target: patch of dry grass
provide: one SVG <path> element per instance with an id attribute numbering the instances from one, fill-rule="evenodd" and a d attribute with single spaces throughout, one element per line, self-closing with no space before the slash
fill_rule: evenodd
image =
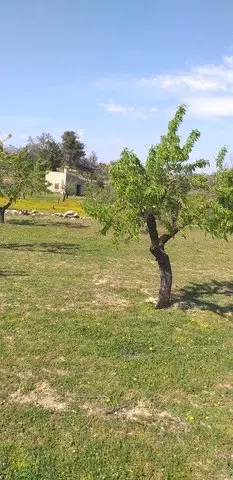
<path id="1" fill-rule="evenodd" d="M 27 393 L 23 393 L 20 389 L 10 394 L 10 398 L 13 402 L 21 404 L 31 404 L 42 407 L 49 410 L 56 411 L 65 411 L 68 406 L 68 400 L 65 402 L 60 400 L 58 395 L 56 391 L 51 387 L 47 381 L 44 381 L 37 384 L 34 389 Z"/>

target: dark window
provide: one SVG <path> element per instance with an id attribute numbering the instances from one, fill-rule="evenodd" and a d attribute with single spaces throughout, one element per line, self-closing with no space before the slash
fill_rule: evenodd
<path id="1" fill-rule="evenodd" d="M 76 195 L 78 196 L 82 196 L 82 185 L 81 184 L 77 184 L 76 189 Z"/>

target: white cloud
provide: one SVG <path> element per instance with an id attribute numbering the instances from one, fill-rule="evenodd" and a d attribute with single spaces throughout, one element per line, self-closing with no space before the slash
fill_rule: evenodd
<path id="1" fill-rule="evenodd" d="M 151 99 L 151 104 L 157 98 L 161 107 L 157 108 L 153 107 L 135 106 L 127 106 L 122 103 L 109 102 L 101 105 L 110 113 L 130 117 L 144 119 L 152 118 L 158 110 L 169 113 L 170 107 L 183 103 L 188 104 L 190 115 L 209 117 L 226 117 L 233 116 L 233 56 L 223 56 L 220 63 L 212 64 L 208 64 L 193 65 L 179 72 L 166 72 L 152 76 L 117 78 L 109 77 L 109 83 L 107 78 L 103 79 L 102 86 L 106 90 L 120 90 L 126 99 L 126 94 L 130 97 L 133 105 L 134 98 L 145 97 L 148 105 L 148 99 Z M 101 87 L 101 81 L 97 84 Z"/>
<path id="2" fill-rule="evenodd" d="M 192 96 L 179 99 L 178 103 L 185 103 L 188 107 L 188 113 L 193 116 L 206 117 L 226 117 L 233 116 L 233 96 L 220 96 L 206 95 L 204 96 Z M 155 113 L 161 111 L 170 115 L 173 115 L 176 107 L 158 109 L 157 107 L 138 107 L 126 106 L 122 104 L 109 103 L 99 104 L 104 107 L 106 111 L 112 114 L 120 115 L 127 117 L 145 120 L 154 117 Z"/>
<path id="3" fill-rule="evenodd" d="M 191 67 L 186 71 L 175 73 L 163 74 L 151 77 L 141 78 L 139 82 L 141 86 L 150 87 L 156 87 L 167 90 L 186 89 L 193 91 L 214 92 L 226 92 L 233 91 L 233 57 L 223 57 L 221 64 L 208 64 Z"/>
<path id="4" fill-rule="evenodd" d="M 167 74 L 156 76 L 158 77 L 142 78 L 140 81 L 140 86 L 150 88 L 159 88 L 165 90 L 173 90 L 182 89 L 207 91 L 211 91 L 222 90 L 223 86 L 218 79 L 205 75 L 194 72 L 189 73 L 175 74 Z M 233 85 L 233 78 L 232 83 Z"/>
<path id="5" fill-rule="evenodd" d="M 110 103 L 99 104 L 102 106 L 106 109 L 107 112 L 114 114 L 118 114 L 127 117 L 131 117 L 139 119 L 145 120 L 152 117 L 158 110 L 156 107 L 144 107 L 128 106 L 120 104 Z"/>
<path id="6" fill-rule="evenodd" d="M 223 59 L 223 63 L 224 61 L 225 65 L 227 65 L 231 67 L 233 66 L 233 56 L 224 56 Z"/>
<path id="7" fill-rule="evenodd" d="M 79 138 L 82 139 L 84 137 L 84 133 L 85 133 L 83 128 L 80 128 L 77 132 Z"/>
<path id="8" fill-rule="evenodd" d="M 183 101 L 189 106 L 189 110 L 191 115 L 200 116 L 215 116 L 222 117 L 233 116 L 233 96 L 219 96 L 215 97 L 211 96 L 209 97 L 199 97 L 187 98 Z"/>
<path id="9" fill-rule="evenodd" d="M 224 56 L 220 64 L 207 64 L 192 66 L 187 70 L 176 72 L 170 72 L 147 77 L 146 76 L 142 77 L 113 78 L 114 77 L 100 79 L 99 81 L 94 84 L 97 88 L 101 88 L 107 90 L 111 90 L 125 88 L 132 88 L 132 87 L 148 89 L 159 89 L 168 91 L 171 90 L 180 90 L 208 92 L 233 92 L 233 56 Z"/>

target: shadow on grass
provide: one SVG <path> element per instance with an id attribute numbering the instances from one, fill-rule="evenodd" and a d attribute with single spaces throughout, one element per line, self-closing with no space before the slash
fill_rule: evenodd
<path id="1" fill-rule="evenodd" d="M 15 271 L 11 270 L 13 271 L 7 270 L 0 270 L 0 277 L 17 276 L 28 276 L 26 272 L 22 271 Z"/>
<path id="2" fill-rule="evenodd" d="M 178 294 L 173 298 L 173 303 L 177 304 L 179 308 L 185 310 L 193 308 L 197 308 L 201 310 L 208 310 L 223 316 L 227 314 L 233 314 L 233 303 L 229 303 L 229 297 L 233 297 L 233 282 L 210 280 L 209 282 L 197 283 L 190 283 L 186 286 L 179 290 Z M 223 305 L 219 305 L 214 297 L 218 295 L 221 303 L 226 303 Z"/>
<path id="3" fill-rule="evenodd" d="M 35 219 L 34 220 L 30 219 L 14 219 L 12 220 L 7 220 L 7 223 L 13 225 L 25 226 L 50 227 L 59 227 L 64 226 L 64 227 L 80 229 L 85 228 L 89 228 L 89 225 L 84 225 L 80 223 L 75 223 L 78 221 L 74 219 L 74 223 L 67 221 L 43 221 Z"/>
<path id="4" fill-rule="evenodd" d="M 99 248 L 86 248 L 82 245 L 70 243 L 58 243 L 60 242 L 52 243 L 42 242 L 40 243 L 26 243 L 24 244 L 16 243 L 0 244 L 0 250 L 2 249 L 18 251 L 25 251 L 51 253 L 63 254 L 74 255 L 79 251 L 83 252 L 92 253 L 99 252 Z"/>

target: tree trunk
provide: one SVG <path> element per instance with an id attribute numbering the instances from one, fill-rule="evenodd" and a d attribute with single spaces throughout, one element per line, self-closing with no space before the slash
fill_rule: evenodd
<path id="1" fill-rule="evenodd" d="M 10 206 L 12 202 L 12 200 L 10 200 L 7 204 L 1 207 L 0 208 L 0 223 L 5 223 L 5 212 Z"/>
<path id="2" fill-rule="evenodd" d="M 157 253 L 157 259 L 160 271 L 160 284 L 158 301 L 156 307 L 157 308 L 166 308 L 170 306 L 171 302 L 172 277 L 172 271 L 169 256 L 160 248 L 158 252 Z"/>
<path id="3" fill-rule="evenodd" d="M 170 262 L 169 257 L 164 250 L 164 247 L 167 241 L 173 237 L 179 230 L 175 227 L 173 235 L 169 234 L 164 234 L 159 237 L 155 218 L 153 214 L 149 214 L 147 218 L 147 224 L 151 242 L 150 252 L 152 253 L 158 263 L 160 271 L 160 284 L 158 301 L 156 307 L 157 308 L 167 308 L 170 306 L 171 302 L 172 276 L 172 271 Z"/>
<path id="4" fill-rule="evenodd" d="M 5 221 L 5 211 L 4 207 L 0 207 L 0 223 L 4 223 Z"/>

